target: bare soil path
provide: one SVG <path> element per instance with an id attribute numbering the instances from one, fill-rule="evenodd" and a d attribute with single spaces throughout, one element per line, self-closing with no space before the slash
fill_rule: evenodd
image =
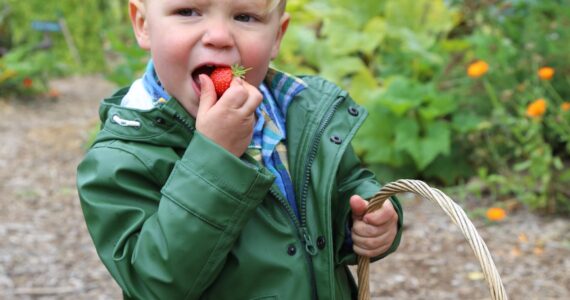
<path id="1" fill-rule="evenodd" d="M 0 99 L 0 272 L 0 299 L 121 299 L 121 293 L 98 259 L 84 224 L 75 188 L 75 170 L 83 154 L 88 133 L 97 123 L 97 110 L 99 99 L 113 91 L 114 87 L 101 78 L 94 76 L 56 80 L 52 84 L 61 94 L 57 99 L 41 98 L 30 100 Z M 404 199 L 406 226 L 405 236 L 398 252 L 371 267 L 371 283 L 374 299 L 491 299 L 474 255 L 458 230 L 439 209 L 425 201 L 411 198 Z M 478 220 L 474 223 L 487 243 L 502 276 L 510 299 L 570 299 L 570 219 L 537 216 L 521 209 L 510 214 L 504 222 L 494 225 L 487 225 Z"/>

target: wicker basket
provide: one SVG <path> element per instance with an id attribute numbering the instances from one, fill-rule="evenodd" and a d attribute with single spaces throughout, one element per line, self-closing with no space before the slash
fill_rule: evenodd
<path id="1" fill-rule="evenodd" d="M 460 229 L 473 250 L 482 268 L 483 273 L 488 284 L 492 299 L 497 300 L 504 300 L 508 299 L 501 279 L 487 247 L 474 226 L 460 206 L 439 190 L 430 187 L 422 181 L 414 180 L 405 180 L 403 179 L 386 185 L 370 200 L 367 212 L 371 212 L 381 208 L 385 200 L 394 195 L 403 192 L 410 192 L 421 196 L 439 205 L 444 211 Z M 369 275 L 369 259 L 366 257 L 359 257 L 358 262 L 358 285 L 359 287 L 358 300 L 370 300 Z"/>

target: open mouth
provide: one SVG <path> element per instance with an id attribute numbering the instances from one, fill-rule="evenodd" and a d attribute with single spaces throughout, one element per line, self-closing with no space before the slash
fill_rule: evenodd
<path id="1" fill-rule="evenodd" d="M 216 67 L 215 65 L 204 65 L 199 67 L 192 73 L 192 77 L 198 86 L 200 86 L 199 75 L 204 74 L 208 76 L 210 76 Z"/>
<path id="2" fill-rule="evenodd" d="M 206 74 L 209 78 L 216 68 L 227 66 L 228 65 L 220 64 L 210 63 L 206 63 L 202 65 L 200 65 L 192 72 L 193 86 L 193 87 L 195 91 L 199 96 L 201 93 L 201 86 L 199 76 L 202 74 Z"/>

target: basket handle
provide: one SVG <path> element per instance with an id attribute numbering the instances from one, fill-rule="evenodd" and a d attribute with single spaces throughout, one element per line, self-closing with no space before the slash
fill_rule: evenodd
<path id="1" fill-rule="evenodd" d="M 373 196 L 369 202 L 367 213 L 372 212 L 382 207 L 385 200 L 394 195 L 403 192 L 411 192 L 423 197 L 439 205 L 443 210 L 460 229 L 466 239 L 469 243 L 477 258 L 481 266 L 493 300 L 507 300 L 508 298 L 499 274 L 486 245 L 478 233 L 475 227 L 466 215 L 462 208 L 440 190 L 430 187 L 424 182 L 417 180 L 412 180 L 402 179 L 383 186 L 380 191 Z M 358 279 L 358 300 L 370 300 L 369 275 L 369 265 L 370 261 L 368 257 L 358 256 L 358 267 L 357 271 Z"/>

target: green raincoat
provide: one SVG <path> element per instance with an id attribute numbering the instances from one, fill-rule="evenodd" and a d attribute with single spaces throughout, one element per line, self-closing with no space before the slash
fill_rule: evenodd
<path id="1" fill-rule="evenodd" d="M 193 118 L 174 100 L 147 111 L 121 107 L 120 102 L 128 89 L 123 89 L 101 103 L 100 116 L 103 123 L 95 142 L 78 168 L 77 184 L 87 226 L 100 258 L 122 289 L 125 298 L 142 299 L 355 299 L 356 287 L 347 266 L 356 263 L 356 256 L 346 243 L 351 213 L 348 198 L 355 193 L 367 199 L 378 191 L 379 185 L 372 173 L 362 167 L 350 144 L 367 113 L 350 99 L 346 92 L 319 77 L 302 77 L 309 86 L 296 96 L 289 108 L 287 116 L 287 142 L 289 166 L 301 219 L 297 218 L 276 185 L 272 174 L 246 154 L 242 158 L 250 162 L 244 162 L 195 131 Z M 401 237 L 402 209 L 397 199 L 391 199 L 399 215 L 399 232 L 391 248 L 377 260 L 396 250 Z"/>

